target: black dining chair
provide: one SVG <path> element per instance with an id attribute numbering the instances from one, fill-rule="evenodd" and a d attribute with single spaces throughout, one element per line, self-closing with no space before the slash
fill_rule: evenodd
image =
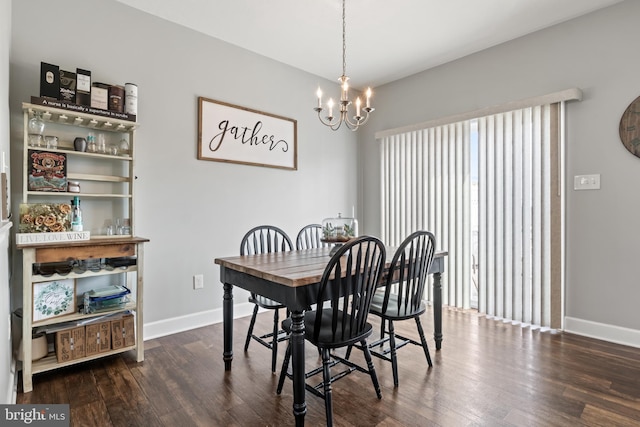
<path id="1" fill-rule="evenodd" d="M 370 314 L 381 317 L 381 338 L 369 344 L 372 354 L 384 360 L 391 361 L 395 388 L 399 385 L 398 377 L 397 350 L 410 343 L 422 347 L 429 366 L 432 367 L 432 362 L 421 322 L 419 317 L 427 310 L 423 299 L 427 283 L 428 273 L 434 257 L 435 249 L 435 238 L 433 234 L 427 231 L 416 231 L 406 238 L 396 250 L 384 281 L 384 287 L 380 288 L 374 296 L 370 309 Z M 421 342 L 396 334 L 394 328 L 394 321 L 414 319 Z M 389 325 L 385 331 L 385 323 Z"/>
<path id="2" fill-rule="evenodd" d="M 247 352 L 252 338 L 262 345 L 272 350 L 272 373 L 276 373 L 276 360 L 277 356 L 278 342 L 285 340 L 287 336 L 285 332 L 279 329 L 279 310 L 287 306 L 257 294 L 251 293 L 248 301 L 255 304 L 252 315 L 243 351 Z M 293 250 L 293 245 L 288 235 L 281 229 L 277 227 L 269 225 L 262 225 L 253 228 L 246 233 L 242 239 L 240 247 L 240 255 L 250 255 L 286 251 Z M 257 315 L 259 308 L 274 310 L 273 330 L 269 333 L 258 336 L 253 333 Z"/>
<path id="3" fill-rule="evenodd" d="M 316 309 L 304 313 L 305 339 L 318 348 L 322 357 L 322 366 L 304 374 L 307 380 L 322 371 L 323 381 L 315 386 L 305 383 L 305 388 L 310 392 L 324 399 L 327 425 L 333 425 L 332 406 L 332 382 L 356 370 L 370 375 L 378 399 L 382 398 L 379 384 L 367 342 L 367 338 L 372 334 L 372 326 L 367 321 L 371 302 L 382 273 L 386 256 L 385 247 L 379 239 L 369 236 L 362 236 L 342 245 L 330 259 L 321 278 L 318 289 Z M 363 351 L 368 368 L 362 367 L 333 353 L 335 349 L 349 347 L 357 343 Z M 281 393 L 285 378 L 290 376 L 287 372 L 291 354 L 291 342 L 288 343 L 277 388 L 277 394 Z M 341 363 L 346 366 L 346 370 L 332 376 L 329 368 Z M 290 334 L 292 323 L 290 318 L 282 322 L 283 329 Z"/>
<path id="4" fill-rule="evenodd" d="M 298 233 L 296 239 L 296 249 L 300 250 L 303 249 L 309 249 L 313 248 L 328 247 L 332 244 L 322 241 L 322 224 L 308 224 L 301 229 Z"/>

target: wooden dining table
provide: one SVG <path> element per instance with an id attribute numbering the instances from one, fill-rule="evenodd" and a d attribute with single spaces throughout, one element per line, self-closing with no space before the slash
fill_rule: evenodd
<path id="1" fill-rule="evenodd" d="M 219 258 L 214 259 L 220 267 L 220 279 L 224 286 L 223 301 L 223 325 L 224 343 L 223 358 L 226 371 L 230 371 L 233 358 L 233 287 L 235 286 L 280 302 L 289 309 L 292 322 L 291 336 L 293 391 L 293 411 L 296 426 L 303 426 L 306 412 L 305 385 L 304 311 L 316 302 L 318 285 L 330 257 L 330 248 L 311 249 Z M 446 251 L 440 251 L 435 254 L 429 273 L 433 275 L 433 295 L 434 335 L 437 350 L 441 349 L 443 336 L 442 331 L 442 295 L 441 276 L 444 271 Z M 395 248 L 387 247 L 387 268 L 390 264 Z"/>

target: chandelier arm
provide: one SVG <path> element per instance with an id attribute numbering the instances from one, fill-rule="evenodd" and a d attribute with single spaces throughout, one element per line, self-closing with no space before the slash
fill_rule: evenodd
<path id="1" fill-rule="evenodd" d="M 349 117 L 345 115 L 345 123 L 346 121 L 348 127 L 352 130 L 357 130 L 360 126 L 365 124 L 367 121 L 369 117 L 369 112 L 364 112 L 366 113 L 364 117 L 359 120 L 357 120 L 353 122 L 349 119 Z"/>
<path id="2" fill-rule="evenodd" d="M 322 118 L 321 113 L 324 110 L 320 108 L 316 108 L 320 122 L 324 125 L 335 131 L 339 129 L 342 123 L 342 121 L 341 117 L 336 121 L 330 120 L 326 120 Z"/>

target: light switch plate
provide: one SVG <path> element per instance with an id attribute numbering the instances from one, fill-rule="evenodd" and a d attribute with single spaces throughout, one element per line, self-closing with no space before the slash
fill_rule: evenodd
<path id="1" fill-rule="evenodd" d="M 578 175 L 574 176 L 574 190 L 595 190 L 600 189 L 600 174 L 592 174 L 590 175 Z"/>
<path id="2" fill-rule="evenodd" d="M 198 274 L 193 276 L 193 289 L 202 289 L 204 286 L 204 279 L 202 274 Z"/>

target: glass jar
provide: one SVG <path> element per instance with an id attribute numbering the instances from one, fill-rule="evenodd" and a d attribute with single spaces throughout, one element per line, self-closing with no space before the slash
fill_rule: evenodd
<path id="1" fill-rule="evenodd" d="M 38 134 L 28 134 L 28 140 L 29 146 L 34 147 L 40 147 L 44 145 L 44 143 L 43 136 Z"/>
<path id="2" fill-rule="evenodd" d="M 42 112 L 35 112 L 28 122 L 28 142 L 30 146 L 35 147 L 41 147 L 44 143 L 43 137 L 45 128 L 45 123 L 42 117 Z"/>
<path id="3" fill-rule="evenodd" d="M 322 241 L 330 243 L 344 243 L 358 236 L 358 221 L 354 218 L 344 217 L 343 218 L 339 212 L 338 217 L 332 218 L 327 218 L 322 221 Z"/>
<path id="4" fill-rule="evenodd" d="M 78 181 L 68 181 L 67 186 L 67 191 L 71 193 L 80 193 L 80 182 Z"/>
<path id="5" fill-rule="evenodd" d="M 120 140 L 119 148 L 119 152 L 121 156 L 129 156 L 130 153 L 129 152 L 130 147 L 128 141 L 124 138 Z"/>
<path id="6" fill-rule="evenodd" d="M 47 149 L 57 149 L 58 147 L 58 137 L 56 136 L 50 135 L 46 135 L 44 138 L 45 143 Z"/>
<path id="7" fill-rule="evenodd" d="M 87 152 L 94 153 L 98 152 L 97 151 L 97 146 L 95 136 L 91 131 L 86 138 L 87 142 Z"/>
<path id="8" fill-rule="evenodd" d="M 45 123 L 42 117 L 42 112 L 34 112 L 33 117 L 29 120 L 28 125 L 28 134 L 43 135 L 45 127 Z"/>
<path id="9" fill-rule="evenodd" d="M 103 133 L 99 133 L 97 137 L 97 152 L 99 153 L 106 154 L 107 152 L 106 139 L 104 134 Z"/>

